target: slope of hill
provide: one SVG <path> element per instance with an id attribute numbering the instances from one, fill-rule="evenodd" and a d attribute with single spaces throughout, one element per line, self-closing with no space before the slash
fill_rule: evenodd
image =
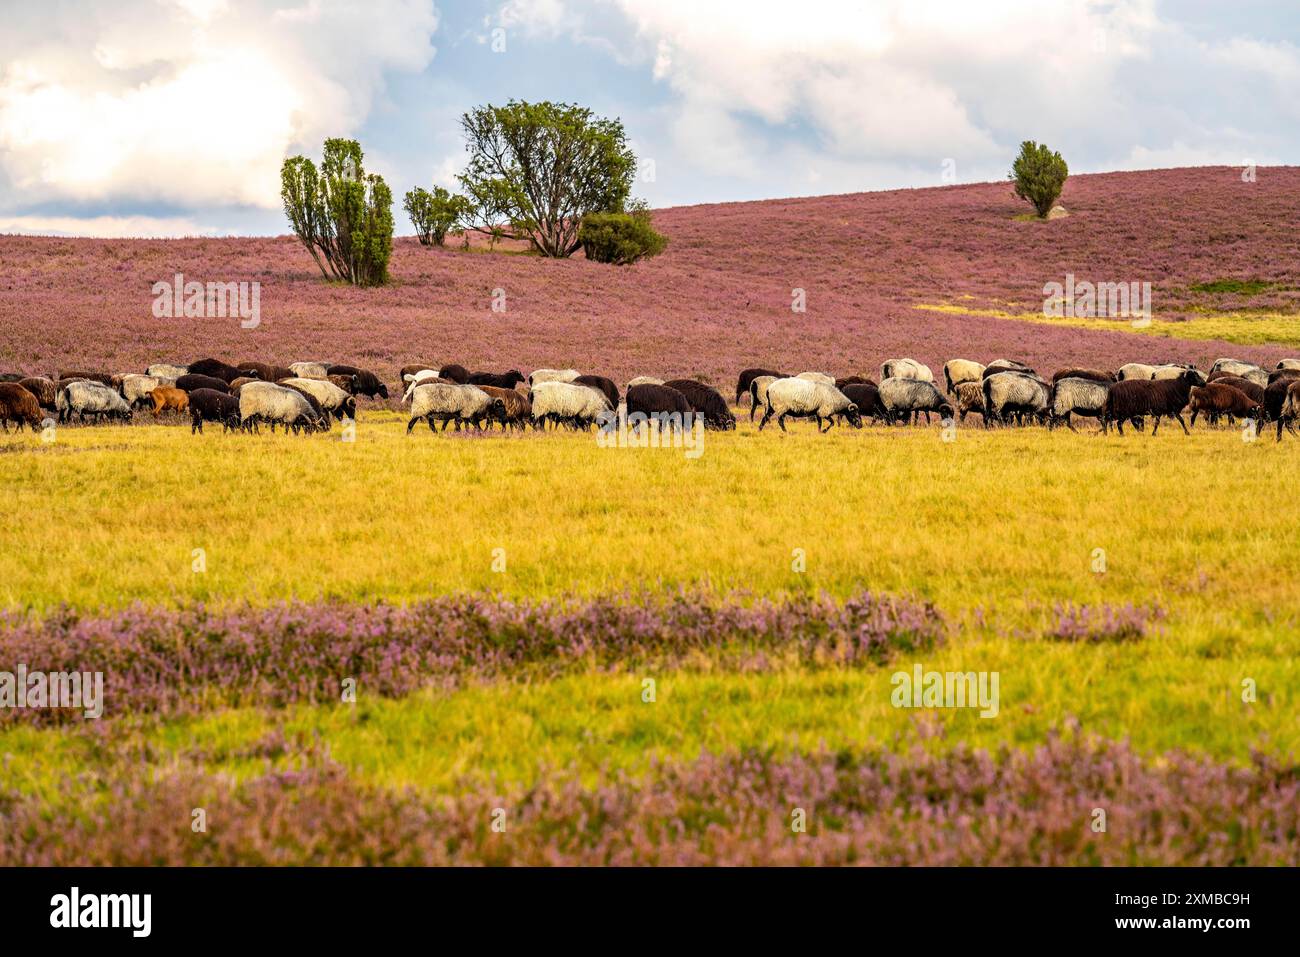
<path id="1" fill-rule="evenodd" d="M 373 365 L 387 374 L 404 361 L 455 361 L 478 368 L 574 366 L 624 379 L 635 374 L 699 375 L 726 384 L 740 367 L 756 364 L 846 372 L 874 369 L 887 356 L 910 355 L 936 366 L 949 357 L 1016 356 L 1048 370 L 1063 364 L 1114 366 L 1135 359 L 1209 362 L 1225 353 L 1269 364 L 1300 351 L 1300 239 L 1300 168 L 1261 168 L 1255 182 L 1243 182 L 1238 168 L 1216 167 L 1071 177 L 1063 197 L 1069 218 L 1033 223 L 1006 183 L 667 209 L 655 221 L 671 240 L 668 252 L 655 260 L 623 269 L 502 252 L 425 249 L 409 238 L 396 242 L 390 287 L 365 291 L 324 283 L 306 251 L 291 237 L 166 240 L 92 240 L 0 236 L 0 366 L 33 373 L 80 365 L 123 370 L 204 355 L 283 362 L 313 357 Z M 1159 341 L 1113 319 L 1115 331 L 1025 320 L 1041 319 L 1044 283 L 1064 281 L 1068 272 L 1082 282 L 1151 282 Z M 155 319 L 152 285 L 178 274 L 202 282 L 259 281 L 261 325 L 247 330 L 234 319 Z M 791 311 L 796 288 L 806 292 L 807 312 Z M 491 309 L 497 290 L 504 294 L 505 312 Z"/>

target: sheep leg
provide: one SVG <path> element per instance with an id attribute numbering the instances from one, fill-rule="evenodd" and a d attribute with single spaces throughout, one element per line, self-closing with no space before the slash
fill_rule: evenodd
<path id="1" fill-rule="evenodd" d="M 1185 435 L 1191 435 L 1186 422 L 1183 418 L 1181 412 L 1175 414 L 1175 417 L 1182 427 Z"/>
<path id="2" fill-rule="evenodd" d="M 783 412 L 778 418 L 778 423 L 782 431 L 785 432 L 787 431 L 785 424 L 785 420 L 787 413 Z"/>
<path id="3" fill-rule="evenodd" d="M 769 405 L 766 410 L 764 415 L 761 420 L 758 429 L 760 433 L 773 415 L 771 405 Z"/>

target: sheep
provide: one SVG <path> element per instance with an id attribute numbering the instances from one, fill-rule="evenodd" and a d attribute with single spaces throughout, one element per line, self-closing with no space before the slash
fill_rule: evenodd
<path id="1" fill-rule="evenodd" d="M 1036 376 L 1035 369 L 1020 361 L 1003 358 L 992 360 L 986 367 L 980 378 L 986 378 L 999 372 L 1014 371 Z"/>
<path id="2" fill-rule="evenodd" d="M 841 390 L 844 394 L 853 404 L 861 416 L 870 415 L 873 422 L 887 419 L 888 413 L 881 401 L 878 386 L 873 382 L 849 383 Z"/>
<path id="3" fill-rule="evenodd" d="M 843 392 L 848 385 L 863 384 L 869 384 L 875 386 L 875 382 L 869 378 L 856 375 L 852 375 L 844 377 L 838 378 L 833 383 L 836 388 Z"/>
<path id="4" fill-rule="evenodd" d="M 163 379 L 175 380 L 189 371 L 187 366 L 164 363 L 150 364 L 145 371 L 145 375 Z"/>
<path id="5" fill-rule="evenodd" d="M 203 434 L 203 421 L 218 421 L 222 423 L 223 433 L 238 431 L 241 425 L 240 414 L 240 400 L 229 394 L 208 389 L 199 389 L 188 394 L 188 404 L 192 425 L 192 434 L 196 433 Z"/>
<path id="6" fill-rule="evenodd" d="M 88 414 L 97 421 L 105 417 L 131 420 L 132 413 L 122 396 L 109 387 L 93 381 L 80 380 L 69 383 L 57 396 L 56 405 L 60 415 L 60 421 L 69 421 L 73 414 L 77 414 L 80 421 L 84 422 Z"/>
<path id="7" fill-rule="evenodd" d="M 571 383 L 581 375 L 576 369 L 538 369 L 529 374 L 528 381 L 531 386 L 547 382 Z"/>
<path id="8" fill-rule="evenodd" d="M 995 419 L 1006 424 L 1014 414 L 1020 421 L 1026 415 L 1044 419 L 1048 413 L 1050 402 L 1050 388 L 1042 379 L 1017 371 L 1004 371 L 988 376 L 983 383 L 984 397 L 983 422 L 986 429 L 991 421 Z"/>
<path id="9" fill-rule="evenodd" d="M 1284 424 L 1287 430 L 1295 434 L 1294 422 L 1300 415 L 1300 380 L 1290 380 L 1287 385 L 1286 394 L 1277 419 L 1277 426 L 1276 441 L 1281 442 Z"/>
<path id="10" fill-rule="evenodd" d="M 666 387 L 675 389 L 686 398 L 693 412 L 702 418 L 706 429 L 725 431 L 736 429 L 736 421 L 727 404 L 725 399 L 718 391 L 703 383 L 688 379 L 675 379 L 664 383 Z"/>
<path id="11" fill-rule="evenodd" d="M 324 417 L 327 423 L 330 417 L 341 419 L 347 418 L 356 419 L 356 406 L 355 397 L 327 380 L 293 377 L 280 380 L 278 384 L 296 389 L 312 396 L 320 405 Z"/>
<path id="12" fill-rule="evenodd" d="M 1059 422 L 1063 422 L 1073 432 L 1077 432 L 1072 420 L 1072 414 L 1100 419 L 1104 413 L 1109 384 L 1081 377 L 1067 377 L 1052 383 L 1050 400 L 1049 431 Z"/>
<path id="13" fill-rule="evenodd" d="M 288 367 L 295 377 L 325 380 L 328 374 L 328 364 L 324 363 L 308 361 L 291 363 Z"/>
<path id="14" fill-rule="evenodd" d="M 1157 367 L 1152 365 L 1140 363 L 1127 363 L 1118 369 L 1115 376 L 1116 381 L 1150 381 L 1153 377 Z"/>
<path id="15" fill-rule="evenodd" d="M 93 382 L 107 386 L 111 388 L 115 388 L 112 376 L 104 373 L 89 372 L 81 371 L 60 371 L 58 375 L 58 381 L 71 380 L 80 380 Z"/>
<path id="16" fill-rule="evenodd" d="M 1054 383 L 1066 378 L 1075 378 L 1084 379 L 1108 385 L 1113 384 L 1116 380 L 1115 374 L 1104 370 L 1074 367 L 1059 369 L 1053 374 L 1052 379 Z"/>
<path id="17" fill-rule="evenodd" d="M 1300 378 L 1300 371 L 1294 376 L 1276 379 L 1266 387 L 1262 403 L 1265 420 L 1274 421 L 1279 418 L 1290 384 Z"/>
<path id="18" fill-rule="evenodd" d="M 663 385 L 665 380 L 651 376 L 636 376 L 627 383 L 627 389 L 637 385 Z"/>
<path id="19" fill-rule="evenodd" d="M 324 380 L 330 382 L 350 395 L 356 396 L 358 389 L 358 377 L 354 375 L 327 374 Z"/>
<path id="20" fill-rule="evenodd" d="M 1227 415 L 1230 424 L 1234 424 L 1236 417 L 1251 418 L 1259 422 L 1262 414 L 1261 403 L 1232 386 L 1216 382 L 1192 388 L 1189 394 L 1189 407 L 1191 411 L 1191 423 L 1194 427 L 1197 414 L 1204 412 L 1209 416 Z"/>
<path id="21" fill-rule="evenodd" d="M 272 382 L 277 382 L 282 379 L 295 377 L 295 374 L 291 368 L 276 366 L 256 361 L 239 362 L 237 366 L 243 376 L 248 376 L 253 373 L 263 381 Z"/>
<path id="22" fill-rule="evenodd" d="M 157 418 L 162 411 L 173 410 L 180 414 L 184 414 L 188 409 L 188 392 L 171 386 L 161 385 L 150 391 L 149 396 L 154 418 Z"/>
<path id="23" fill-rule="evenodd" d="M 1300 359 L 1293 358 L 1280 360 L 1275 367 L 1275 370 L 1300 370 Z"/>
<path id="24" fill-rule="evenodd" d="M 16 383 L 25 388 L 37 398 L 38 404 L 41 408 L 51 411 L 55 410 L 58 387 L 55 382 L 48 378 L 37 376 L 23 378 Z"/>
<path id="25" fill-rule="evenodd" d="M 947 392 L 955 397 L 955 386 L 963 382 L 978 382 L 982 381 L 985 365 L 972 360 L 962 359 L 952 359 L 945 363 L 943 367 Z"/>
<path id="26" fill-rule="evenodd" d="M 205 358 L 190 364 L 186 369 L 187 373 L 207 376 L 220 379 L 227 383 L 249 374 L 240 369 L 213 358 Z"/>
<path id="27" fill-rule="evenodd" d="M 507 389 L 488 385 L 476 386 L 494 399 L 500 400 L 502 405 L 499 417 L 503 430 L 517 427 L 522 431 L 526 429 L 532 417 L 531 406 L 527 396 L 514 388 Z"/>
<path id="28" fill-rule="evenodd" d="M 835 383 L 834 377 L 823 373 L 812 371 L 806 371 L 797 374 L 796 378 L 802 379 L 815 382 L 834 387 Z"/>
<path id="29" fill-rule="evenodd" d="M 604 413 L 610 412 L 612 408 L 604 395 L 591 387 L 556 381 L 543 381 L 530 388 L 529 398 L 534 427 L 543 429 L 548 421 L 557 426 L 561 424 L 587 429 Z M 664 388 L 655 386 L 639 386 L 638 389 Z"/>
<path id="30" fill-rule="evenodd" d="M 330 418 L 324 409 L 321 403 L 312 392 L 297 385 L 292 384 L 286 380 L 275 383 L 285 388 L 290 389 L 299 394 L 305 399 L 319 420 L 319 431 L 328 431 L 332 426 Z M 274 431 L 274 422 L 272 427 Z M 240 393 L 243 387 L 241 386 Z"/>
<path id="31" fill-rule="evenodd" d="M 176 380 L 156 376 L 129 374 L 123 377 L 120 391 L 126 401 L 133 409 L 151 404 L 150 393 L 160 386 L 173 386 Z"/>
<path id="32" fill-rule="evenodd" d="M 259 379 L 251 377 L 241 377 L 229 383 L 229 394 L 237 396 L 243 386 L 253 382 L 263 381 Z"/>
<path id="33" fill-rule="evenodd" d="M 416 363 L 405 365 L 400 369 L 398 378 L 400 382 L 405 383 L 409 382 L 408 376 L 413 376 L 421 372 L 429 372 L 436 376 L 440 367 L 436 364 L 430 363 Z"/>
<path id="34" fill-rule="evenodd" d="M 742 371 L 738 378 L 735 397 L 735 402 L 739 403 L 742 396 L 748 393 L 752 395 L 751 385 L 754 380 L 761 376 L 768 376 L 778 379 L 787 377 L 787 374 L 765 368 L 749 368 Z M 633 384 L 643 384 L 641 383 L 629 383 L 629 387 Z"/>
<path id="35" fill-rule="evenodd" d="M 984 407 L 983 385 L 982 381 L 965 381 L 956 384 L 954 396 L 958 420 L 963 422 L 967 414 L 973 411 L 983 413 Z"/>
<path id="36" fill-rule="evenodd" d="M 1219 358 L 1211 368 L 1210 373 L 1213 378 L 1206 381 L 1212 381 L 1225 375 L 1233 375 L 1248 379 L 1262 386 L 1268 386 L 1268 372 L 1257 365 L 1239 360 L 1227 358 Z"/>
<path id="37" fill-rule="evenodd" d="M 620 402 L 619 392 L 613 381 L 607 377 L 595 375 L 582 375 L 573 380 L 573 384 L 583 385 L 597 390 L 609 401 L 611 408 L 617 408 Z"/>
<path id="38" fill-rule="evenodd" d="M 501 374 L 486 372 L 474 372 L 468 378 L 468 384 L 481 386 L 487 385 L 505 389 L 512 389 L 515 384 L 525 381 L 525 377 L 517 370 L 510 370 Z"/>
<path id="39" fill-rule="evenodd" d="M 454 363 L 442 366 L 438 370 L 438 374 L 440 378 L 444 379 L 457 384 L 467 384 L 469 376 L 469 371 L 462 366 Z"/>
<path id="40" fill-rule="evenodd" d="M 881 367 L 881 381 L 890 378 L 899 378 L 933 382 L 934 378 L 929 367 L 913 359 L 907 358 L 887 360 Z"/>
<path id="41" fill-rule="evenodd" d="M 11 421 L 15 422 L 20 432 L 29 424 L 35 433 L 41 426 L 41 408 L 36 396 L 26 388 L 18 383 L 0 383 L 0 424 L 6 434 L 9 430 L 7 425 Z"/>
<path id="42" fill-rule="evenodd" d="M 173 385 L 177 388 L 187 392 L 201 388 L 230 393 L 230 381 L 208 375 L 187 373 L 177 379 Z"/>
<path id="43" fill-rule="evenodd" d="M 676 430 L 684 433 L 690 429 L 694 414 L 690 402 L 682 392 L 666 384 L 662 385 L 641 385 L 629 389 L 626 396 L 627 419 L 630 426 L 639 433 L 641 422 L 655 420 L 660 430 Z"/>
<path id="44" fill-rule="evenodd" d="M 1194 364 L 1165 364 L 1155 368 L 1151 378 L 1154 380 L 1165 380 L 1178 379 L 1184 371 L 1195 368 Z"/>
<path id="45" fill-rule="evenodd" d="M 376 398 L 389 399 L 389 393 L 387 387 L 372 372 L 347 365 L 332 365 L 327 367 L 327 376 L 338 375 L 351 376 L 355 377 L 355 385 L 352 394 Z"/>
<path id="46" fill-rule="evenodd" d="M 1266 389 L 1255 382 L 1238 376 L 1222 376 L 1210 383 L 1208 379 L 1206 384 L 1219 384 L 1229 386 L 1245 394 L 1258 403 L 1263 403 Z"/>
<path id="47" fill-rule="evenodd" d="M 752 379 L 749 386 L 751 398 L 751 404 L 749 417 L 750 423 L 754 420 L 755 408 L 766 406 L 767 396 L 767 390 L 773 382 L 789 377 L 772 375 L 763 375 Z"/>
<path id="48" fill-rule="evenodd" d="M 411 416 L 407 428 L 408 435 L 416 423 L 422 419 L 426 420 L 431 431 L 436 431 L 435 421 L 442 420 L 444 432 L 448 423 L 454 421 L 459 432 L 462 422 L 471 423 L 479 430 L 484 419 L 502 418 L 505 413 L 503 400 L 489 395 L 482 389 L 475 386 L 446 383 L 419 385 L 412 394 Z"/>
<path id="49" fill-rule="evenodd" d="M 1279 368 L 1269 373 L 1268 377 L 1267 384 L 1271 384 L 1278 379 L 1293 378 L 1300 375 L 1300 368 Z"/>
<path id="50" fill-rule="evenodd" d="M 260 432 L 259 423 L 268 422 L 273 433 L 277 424 L 284 425 L 287 432 L 291 429 L 296 435 L 300 429 L 310 432 L 321 429 L 322 425 L 320 418 L 304 395 L 293 389 L 272 383 L 254 382 L 242 387 L 238 398 L 241 426 L 246 431 Z"/>
<path id="51" fill-rule="evenodd" d="M 848 397 L 834 387 L 794 377 L 780 379 L 767 386 L 766 410 L 759 426 L 760 432 L 775 414 L 782 432 L 786 431 L 785 419 L 790 416 L 799 418 L 810 417 L 815 418 L 819 432 L 828 431 L 836 423 L 836 417 L 842 415 L 855 428 L 862 428 L 861 418 L 857 408 Z M 826 430 L 821 428 L 822 418 L 828 419 Z"/>
<path id="52" fill-rule="evenodd" d="M 882 380 L 879 387 L 880 400 L 887 414 L 887 421 L 893 422 L 901 412 L 904 422 L 918 419 L 921 412 L 929 413 L 936 412 L 943 418 L 954 418 L 953 408 L 933 382 L 911 378 L 893 377 Z"/>
<path id="53" fill-rule="evenodd" d="M 1156 381 L 1126 380 L 1117 383 L 1109 391 L 1102 421 L 1104 431 L 1108 431 L 1109 423 L 1114 422 L 1122 436 L 1124 420 L 1131 420 L 1151 415 L 1156 417 L 1152 435 L 1157 433 L 1161 417 L 1167 416 L 1178 420 L 1186 434 L 1190 434 L 1181 412 L 1187 405 L 1191 388 L 1206 385 L 1206 379 L 1198 370 L 1187 369 L 1177 379 Z"/>
<path id="54" fill-rule="evenodd" d="M 403 378 L 406 386 L 403 396 L 403 402 L 409 401 L 412 393 L 417 386 L 425 384 L 443 383 L 456 384 L 450 380 L 442 378 L 435 372 L 426 369 L 415 373 L 409 373 Z"/>

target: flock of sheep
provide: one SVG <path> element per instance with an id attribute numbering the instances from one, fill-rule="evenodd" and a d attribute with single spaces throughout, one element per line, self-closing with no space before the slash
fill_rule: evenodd
<path id="1" fill-rule="evenodd" d="M 1162 418 L 1174 418 L 1188 431 L 1184 411 L 1217 422 L 1220 417 L 1277 423 L 1277 439 L 1300 418 L 1300 359 L 1283 359 L 1272 372 L 1236 359 L 1219 359 L 1206 375 L 1190 365 L 1127 364 L 1115 372 L 1074 367 L 1056 371 L 1049 382 L 1024 363 L 1002 358 L 985 365 L 963 358 L 943 365 L 944 392 L 926 365 L 907 358 L 885 361 L 878 382 L 861 375 L 838 378 L 819 372 L 783 373 L 761 367 L 743 370 L 736 385 L 735 404 L 748 397 L 750 421 L 761 408 L 760 432 L 774 419 L 784 432 L 787 419 L 811 418 L 822 432 L 842 421 L 861 429 L 864 416 L 888 424 L 915 422 L 934 413 L 943 421 L 960 421 L 977 411 L 985 424 L 1064 424 L 1074 431 L 1073 417 L 1096 417 L 1104 431 L 1130 423 L 1140 429 L 1152 417 L 1154 435 Z M 189 415 L 193 432 L 202 432 L 204 422 L 220 423 L 224 431 L 259 431 L 262 424 L 295 432 L 327 431 L 334 420 L 355 420 L 357 395 L 387 400 L 389 390 L 374 372 L 348 365 L 298 361 L 285 368 L 257 361 L 230 365 L 211 357 L 186 365 L 151 364 L 143 374 L 64 371 L 50 377 L 0 374 L 0 424 L 39 427 L 51 412 L 61 421 L 128 420 L 141 408 Z M 399 369 L 404 402 L 411 404 L 407 433 L 418 424 L 482 428 L 608 427 L 622 411 L 633 428 L 653 418 L 661 427 L 686 428 L 697 418 L 709 429 L 734 430 L 737 421 L 726 399 L 713 387 L 693 379 L 634 378 L 622 395 L 612 379 L 571 369 L 472 373 L 460 365 L 411 364 Z"/>

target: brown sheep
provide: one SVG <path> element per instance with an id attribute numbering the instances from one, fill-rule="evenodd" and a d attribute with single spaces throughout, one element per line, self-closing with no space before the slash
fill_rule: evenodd
<path id="1" fill-rule="evenodd" d="M 1112 384 L 1117 380 L 1113 373 L 1104 370 L 1085 368 L 1065 368 L 1056 371 L 1052 377 L 1053 383 L 1065 378 L 1080 378 L 1106 384 Z"/>
<path id="2" fill-rule="evenodd" d="M 17 382 L 36 397 L 41 408 L 51 411 L 55 411 L 58 387 L 54 381 L 44 377 L 28 377 Z"/>
<path id="3" fill-rule="evenodd" d="M 281 379 L 295 377 L 295 373 L 289 368 L 272 365 L 256 361 L 247 361 L 238 363 L 237 368 L 246 375 L 242 377 L 248 377 L 248 373 L 252 372 L 263 381 L 270 382 L 276 382 Z"/>
<path id="4" fill-rule="evenodd" d="M 517 427 L 524 431 L 531 420 L 531 405 L 526 394 L 522 394 L 514 388 L 509 389 L 486 385 L 478 385 L 477 387 L 494 399 L 500 399 L 504 407 L 500 417 L 503 430 L 509 427 Z M 491 419 L 488 419 L 488 428 L 491 429 Z"/>
<path id="5" fill-rule="evenodd" d="M 1277 442 L 1281 441 L 1283 427 L 1295 435 L 1294 421 L 1300 417 L 1300 379 L 1294 380 L 1278 380 L 1282 381 L 1289 381 L 1284 401 L 1277 419 Z"/>
<path id="6" fill-rule="evenodd" d="M 1191 411 L 1191 425 L 1195 424 L 1198 413 L 1209 415 L 1227 415 L 1230 424 L 1235 424 L 1235 417 L 1252 418 L 1258 422 L 1262 413 L 1262 408 L 1260 402 L 1232 386 L 1223 384 L 1221 379 L 1203 386 L 1192 388 L 1189 397 L 1189 407 Z"/>
<path id="7" fill-rule="evenodd" d="M 161 386 L 148 393 L 153 403 L 153 414 L 156 418 L 162 411 L 173 410 L 183 415 L 188 409 L 189 401 L 188 393 L 175 387 Z"/>
<path id="8" fill-rule="evenodd" d="M 357 394 L 358 384 L 357 376 L 353 375 L 335 374 L 330 374 L 326 376 L 327 381 L 342 389 L 350 395 L 354 396 Z"/>
<path id="9" fill-rule="evenodd" d="M 240 389 L 247 383 L 259 381 L 267 381 L 252 377 L 245 376 L 235 379 L 229 383 L 229 392 L 233 395 L 237 395 Z"/>
<path id="10" fill-rule="evenodd" d="M 25 425 L 30 425 L 33 431 L 39 430 L 41 423 L 40 407 L 35 395 L 27 389 L 17 383 L 0 383 L 0 425 L 3 425 L 3 432 L 8 432 L 8 421 L 17 422 L 18 430 L 22 431 Z"/>

